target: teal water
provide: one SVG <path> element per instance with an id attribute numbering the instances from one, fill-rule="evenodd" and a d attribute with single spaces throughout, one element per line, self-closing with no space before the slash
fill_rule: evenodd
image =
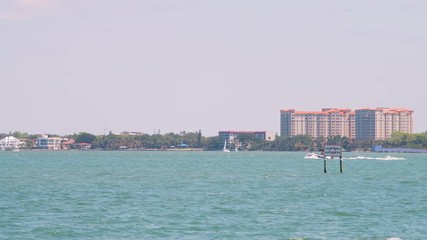
<path id="1" fill-rule="evenodd" d="M 392 154 L 395 160 L 391 160 L 384 154 L 362 153 L 345 153 L 344 172 L 339 173 L 339 160 L 328 160 L 328 174 L 323 173 L 323 160 L 304 159 L 305 153 L 268 152 L 109 152 L 0 152 L 0 239 L 386 239 L 390 238 L 411 239 L 427 239 L 427 154 Z"/>

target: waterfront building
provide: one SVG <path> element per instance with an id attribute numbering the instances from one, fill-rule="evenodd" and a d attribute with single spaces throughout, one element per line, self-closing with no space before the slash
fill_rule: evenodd
<path id="1" fill-rule="evenodd" d="M 75 140 L 73 139 L 63 139 L 63 141 L 61 143 L 61 149 L 66 150 L 67 150 L 71 149 L 74 144 L 75 144 Z"/>
<path id="2" fill-rule="evenodd" d="M 3 150 L 12 150 L 19 149 L 22 144 L 22 142 L 14 137 L 12 136 L 8 136 L 0 140 L 0 149 Z"/>
<path id="3" fill-rule="evenodd" d="M 351 139 L 366 140 L 385 140 L 391 137 L 391 134 L 398 131 L 406 133 L 412 133 L 413 129 L 413 110 L 401 108 L 364 108 L 353 111 L 345 108 L 324 108 L 320 111 L 297 111 L 294 109 L 287 109 L 281 110 L 280 115 L 281 136 L 307 135 L 314 138 L 336 136 L 347 137 Z"/>
<path id="4" fill-rule="evenodd" d="M 354 113 L 350 109 L 338 108 L 324 108 L 320 111 L 297 111 L 294 109 L 287 109 L 281 110 L 280 120 L 281 130 L 281 136 L 309 135 L 314 138 L 322 137 L 337 136 L 353 138 L 355 133 L 354 122 Z"/>
<path id="5" fill-rule="evenodd" d="M 413 110 L 401 108 L 363 108 L 355 110 L 356 139 L 361 140 L 385 140 L 390 138 L 393 132 L 413 133 Z"/>
<path id="6" fill-rule="evenodd" d="M 36 139 L 36 145 L 38 149 L 59 150 L 60 148 L 61 150 L 61 138 L 57 137 L 49 137 L 45 135 Z"/>
<path id="7" fill-rule="evenodd" d="M 75 149 L 84 150 L 89 150 L 91 148 L 91 144 L 89 143 L 76 143 L 73 145 Z"/>

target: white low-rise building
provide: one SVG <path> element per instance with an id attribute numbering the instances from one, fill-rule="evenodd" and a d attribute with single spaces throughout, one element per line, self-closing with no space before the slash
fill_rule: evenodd
<path id="1" fill-rule="evenodd" d="M 22 144 L 22 142 L 14 137 L 13 136 L 9 136 L 0 140 L 0 149 L 5 150 L 10 150 L 19 149 Z"/>
<path id="2" fill-rule="evenodd" d="M 61 138 L 57 137 L 50 137 L 44 136 L 36 139 L 36 144 L 38 149 L 59 150 L 60 148 L 61 150 Z"/>

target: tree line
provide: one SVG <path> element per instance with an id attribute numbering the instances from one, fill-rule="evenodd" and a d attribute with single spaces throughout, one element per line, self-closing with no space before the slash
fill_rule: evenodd
<path id="1" fill-rule="evenodd" d="M 275 141 L 267 141 L 257 138 L 253 135 L 249 134 L 242 134 L 237 137 L 235 141 L 229 144 L 229 147 L 233 149 L 237 146 L 239 150 L 246 151 L 319 151 L 325 143 L 341 145 L 347 151 L 369 151 L 373 145 L 381 145 L 384 147 L 403 147 L 423 149 L 427 149 L 427 132 L 423 133 L 410 134 L 399 132 L 394 132 L 390 139 L 382 141 L 360 141 L 352 140 L 346 137 L 335 136 L 326 138 L 312 138 L 307 135 L 299 135 L 291 137 L 281 136 L 276 136 Z M 93 149 L 113 150 L 126 149 L 133 149 L 137 150 L 152 149 L 190 148 L 210 151 L 221 150 L 224 145 L 224 139 L 221 139 L 217 136 L 210 137 L 202 136 L 201 130 L 193 132 L 188 132 L 160 134 L 146 134 L 134 136 L 130 135 L 117 135 L 112 133 L 105 135 L 96 135 L 85 132 L 64 136 L 62 137 L 73 139 L 78 143 L 90 143 Z M 1 138 L 10 135 L 20 139 L 24 139 L 28 147 L 32 145 L 32 140 L 36 139 L 39 135 L 32 135 L 25 133 L 15 132 L 7 134 L 0 134 Z M 49 137 L 59 137 L 58 135 L 52 134 L 48 134 Z"/>

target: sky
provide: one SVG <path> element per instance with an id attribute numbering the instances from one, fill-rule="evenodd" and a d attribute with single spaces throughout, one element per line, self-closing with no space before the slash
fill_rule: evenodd
<path id="1" fill-rule="evenodd" d="M 426 87 L 427 82 L 427 0 L 367 0 L 353 1 L 331 0 L 318 1 L 312 0 L 99 0 L 0 0 L 0 94 L 2 101 L 0 113 L 0 133 L 14 132 L 70 134 L 81 132 L 100 134 L 111 132 L 136 131 L 148 133 L 189 132 L 201 130 L 203 135 L 214 136 L 221 130 L 271 131 L 280 133 L 280 110 L 287 108 L 302 110 L 319 110 L 325 107 L 357 108 L 368 107 L 402 107 L 413 109 L 415 132 L 427 131 Z"/>

